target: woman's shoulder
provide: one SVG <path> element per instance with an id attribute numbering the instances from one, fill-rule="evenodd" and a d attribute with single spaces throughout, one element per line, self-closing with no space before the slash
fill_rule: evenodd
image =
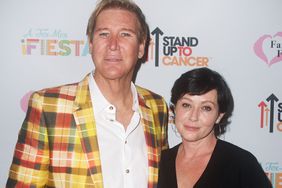
<path id="1" fill-rule="evenodd" d="M 215 152 L 216 152 L 216 159 L 218 166 L 221 166 L 220 170 L 224 169 L 224 174 L 231 174 L 228 172 L 232 172 L 232 176 L 227 175 L 226 178 L 229 182 L 229 179 L 237 173 L 240 178 L 240 184 L 246 186 L 244 187 L 270 188 L 271 184 L 266 175 L 262 167 L 255 156 L 250 152 L 240 147 L 226 141 L 218 140 Z"/>
<path id="2" fill-rule="evenodd" d="M 237 160 L 240 159 L 248 161 L 251 160 L 257 160 L 255 156 L 250 152 L 249 151 L 238 146 L 229 142 L 222 140 L 219 139 L 216 147 L 216 151 L 221 154 L 224 155 L 224 158 L 229 158 Z"/>
<path id="3" fill-rule="evenodd" d="M 179 144 L 178 144 L 174 146 L 173 147 L 162 151 L 162 159 L 175 159 L 176 155 L 177 155 L 178 149 L 181 143 Z"/>

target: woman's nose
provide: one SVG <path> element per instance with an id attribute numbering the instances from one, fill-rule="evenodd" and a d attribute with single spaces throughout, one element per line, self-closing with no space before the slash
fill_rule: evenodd
<path id="1" fill-rule="evenodd" d="M 189 116 L 189 120 L 193 121 L 197 121 L 198 119 L 199 114 L 199 110 L 197 109 L 191 109 Z"/>

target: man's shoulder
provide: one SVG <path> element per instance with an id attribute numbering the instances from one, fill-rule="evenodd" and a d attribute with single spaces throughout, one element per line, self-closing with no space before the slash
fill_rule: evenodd
<path id="1" fill-rule="evenodd" d="M 74 100 L 76 95 L 77 95 L 78 90 L 87 90 L 88 86 L 87 75 L 82 81 L 78 82 L 70 83 L 57 86 L 53 87 L 45 88 L 34 92 L 32 96 L 36 95 L 45 98 L 60 98 L 70 100 Z"/>
<path id="2" fill-rule="evenodd" d="M 60 97 L 58 96 L 63 95 L 74 96 L 77 89 L 78 83 L 77 81 L 77 83 L 73 83 L 67 84 L 62 85 L 53 87 L 45 88 L 35 92 L 43 96 L 50 97 Z"/>
<path id="3" fill-rule="evenodd" d="M 163 97 L 160 95 L 148 89 L 141 87 L 137 85 L 136 86 L 136 87 L 138 94 L 142 96 L 143 98 L 148 100 L 149 99 L 158 99 L 163 100 Z"/>

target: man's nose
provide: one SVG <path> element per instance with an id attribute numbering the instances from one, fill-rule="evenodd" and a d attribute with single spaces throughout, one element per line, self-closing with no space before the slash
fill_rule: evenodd
<path id="1" fill-rule="evenodd" d="M 117 36 L 113 36 L 110 38 L 109 45 L 110 50 L 117 50 L 119 47 L 118 37 Z"/>

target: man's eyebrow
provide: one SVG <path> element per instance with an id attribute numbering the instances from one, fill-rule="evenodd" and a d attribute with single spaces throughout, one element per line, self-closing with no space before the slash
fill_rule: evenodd
<path id="1" fill-rule="evenodd" d="M 93 31 L 98 31 L 107 30 L 109 29 L 105 27 L 103 28 L 97 28 Z"/>
<path id="2" fill-rule="evenodd" d="M 120 31 L 127 31 L 132 33 L 136 33 L 134 34 L 138 33 L 138 32 L 130 28 L 121 28 Z M 109 30 L 109 28 L 105 27 L 101 28 L 97 28 L 93 31 L 97 32 L 105 30 Z"/>
<path id="3" fill-rule="evenodd" d="M 138 33 L 134 30 L 129 28 L 123 28 L 120 30 L 124 31 L 128 31 L 134 33 Z"/>

